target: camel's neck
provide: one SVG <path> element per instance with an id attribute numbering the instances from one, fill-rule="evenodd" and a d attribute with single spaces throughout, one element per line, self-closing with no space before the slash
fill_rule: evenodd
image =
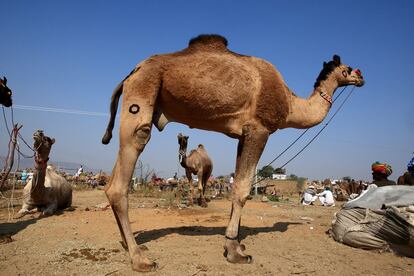
<path id="1" fill-rule="evenodd" d="M 180 145 L 179 154 L 179 158 L 180 164 L 183 168 L 187 168 L 186 159 L 187 161 L 186 150 L 187 150 L 186 147 L 181 147 Z"/>
<path id="2" fill-rule="evenodd" d="M 31 194 L 34 195 L 39 194 L 43 194 L 45 187 L 44 183 L 45 183 L 46 170 L 46 166 L 47 164 L 46 163 L 41 165 L 37 164 L 36 163 L 35 171 L 33 175 L 32 181 Z"/>
<path id="3" fill-rule="evenodd" d="M 323 81 L 322 81 L 319 87 L 315 88 L 311 96 L 307 99 L 300 98 L 295 95 L 290 91 L 288 91 L 288 96 L 290 99 L 289 113 L 286 119 L 286 121 L 282 128 L 286 128 L 290 127 L 297 128 L 309 128 L 321 123 L 328 113 L 331 106 L 330 100 L 338 86 L 336 79 L 332 77 L 329 78 Z"/>

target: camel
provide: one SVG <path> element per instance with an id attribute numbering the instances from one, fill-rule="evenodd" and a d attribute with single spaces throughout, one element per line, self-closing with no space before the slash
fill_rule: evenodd
<path id="1" fill-rule="evenodd" d="M 207 153 L 207 152 L 202 144 L 198 145 L 197 149 L 192 150 L 188 156 L 186 155 L 188 139 L 188 136 L 185 136 L 180 133 L 178 136 L 179 152 L 179 159 L 181 166 L 185 169 L 187 180 L 188 178 L 190 193 L 188 201 L 189 206 L 193 204 L 194 188 L 192 178 L 192 174 L 197 175 L 198 179 L 198 185 L 199 197 L 198 204 L 203 207 L 207 207 L 207 203 L 205 197 L 205 191 L 207 186 L 207 182 L 212 172 L 213 166 L 212 162 Z M 182 190 L 182 186 L 180 185 L 180 190 Z"/>
<path id="2" fill-rule="evenodd" d="M 35 169 L 32 179 L 25 185 L 23 192 L 23 204 L 21 209 L 18 213 L 18 217 L 22 217 L 30 211 L 36 208 L 44 215 L 52 215 L 59 209 L 64 209 L 71 206 L 72 200 L 72 188 L 65 178 L 56 173 L 55 169 L 51 166 L 47 165 L 51 148 L 55 141 L 55 139 L 45 136 L 40 129 L 33 134 L 35 153 Z"/>
<path id="3" fill-rule="evenodd" d="M 413 186 L 414 184 L 414 173 L 411 173 L 407 171 L 408 172 L 406 172 L 398 178 L 398 182 L 397 180 L 398 185 L 409 185 Z"/>
<path id="4" fill-rule="evenodd" d="M 11 89 L 7 86 L 7 78 L 5 77 L 3 77 L 3 81 L 0 77 L 0 104 L 1 104 L 6 107 L 8 107 L 12 106 L 12 93 Z"/>
<path id="5" fill-rule="evenodd" d="M 102 140 L 102 144 L 108 144 L 111 139 L 119 100 L 122 93 L 123 97 L 120 117 L 119 150 L 110 181 L 105 188 L 106 195 L 112 207 L 123 240 L 128 247 L 133 269 L 139 271 L 155 270 L 156 263 L 145 257 L 134 239 L 128 216 L 128 184 L 133 174 L 136 161 L 150 139 L 153 124 L 161 132 L 168 122 L 178 122 L 193 128 L 219 132 L 238 140 L 235 178 L 232 190 L 232 207 L 229 223 L 225 232 L 224 256 L 230 263 L 250 263 L 253 258 L 245 253 L 245 246 L 240 244 L 239 235 L 241 212 L 249 194 L 255 169 L 269 136 L 277 130 L 290 127 L 297 128 L 309 128 L 318 124 L 325 118 L 332 104 L 333 93 L 339 87 L 350 85 L 362 86 L 364 82 L 361 72 L 341 63 L 340 56 L 334 55 L 332 61 L 323 63 L 323 67 L 315 83 L 313 92 L 308 99 L 299 98 L 288 88 L 280 74 L 272 64 L 260 58 L 238 54 L 227 49 L 227 39 L 218 35 L 201 35 L 190 40 L 187 48 L 174 53 L 152 56 L 138 64 L 135 68 L 115 89 L 112 95 L 110 106 L 110 119 Z"/>

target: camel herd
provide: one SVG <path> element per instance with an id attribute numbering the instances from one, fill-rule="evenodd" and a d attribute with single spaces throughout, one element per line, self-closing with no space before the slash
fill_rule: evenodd
<path id="1" fill-rule="evenodd" d="M 231 194 L 232 205 L 229 222 L 225 234 L 224 255 L 230 263 L 251 263 L 252 257 L 246 253 L 246 247 L 240 243 L 240 224 L 242 210 L 251 191 L 251 185 L 256 166 L 270 135 L 280 129 L 289 128 L 308 128 L 319 124 L 327 115 L 331 107 L 333 94 L 340 87 L 351 85 L 359 87 L 364 85 L 364 80 L 360 71 L 342 63 L 339 55 L 334 55 L 331 61 L 323 63 L 322 69 L 317 78 L 310 96 L 306 99 L 299 97 L 288 88 L 281 75 L 272 64 L 262 59 L 233 52 L 227 48 L 227 39 L 218 35 L 201 35 L 190 40 L 187 48 L 174 53 L 152 56 L 138 64 L 134 69 L 116 88 L 112 95 L 110 106 L 110 119 L 102 143 L 107 145 L 111 140 L 119 99 L 123 95 L 120 115 L 119 150 L 110 180 L 104 189 L 113 211 L 122 239 L 128 250 L 133 269 L 137 271 L 150 271 L 156 269 L 156 263 L 146 258 L 137 243 L 130 225 L 128 214 L 128 189 L 137 160 L 150 139 L 153 124 L 161 132 L 169 122 L 178 122 L 194 128 L 218 132 L 238 140 L 235 177 Z M 27 196 L 19 213 L 23 215 L 31 209 L 41 206 L 45 215 L 54 213 L 56 209 L 71 206 L 72 192 L 69 184 L 51 169 L 47 168 L 47 160 L 54 140 L 37 131 L 34 135 L 36 153 L 35 160 L 36 173 L 23 190 Z M 191 185 L 192 174 L 198 175 L 199 205 L 207 207 L 204 195 L 207 180 L 212 173 L 213 164 L 202 144 L 186 155 L 188 136 L 178 134 L 179 148 L 179 160 Z M 0 101 L 6 107 L 11 105 L 11 92 L 6 85 L 6 78 L 0 81 Z M 192 189 L 189 197 L 193 200 L 194 193 Z"/>

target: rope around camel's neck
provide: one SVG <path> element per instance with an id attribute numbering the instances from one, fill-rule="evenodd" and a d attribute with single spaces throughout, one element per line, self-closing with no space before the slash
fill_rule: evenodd
<path id="1" fill-rule="evenodd" d="M 31 194 L 35 193 L 42 192 L 45 188 L 44 184 L 45 180 L 48 158 L 45 160 L 39 160 L 39 159 L 36 154 L 35 159 L 35 172 L 33 176 L 32 183 Z"/>
<path id="2" fill-rule="evenodd" d="M 187 158 L 186 153 L 186 149 L 187 148 L 184 147 L 180 148 L 179 153 L 179 161 L 181 165 L 183 168 L 187 168 L 186 161 Z"/>

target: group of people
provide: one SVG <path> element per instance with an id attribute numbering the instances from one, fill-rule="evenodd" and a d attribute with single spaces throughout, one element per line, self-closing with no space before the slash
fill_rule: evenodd
<path id="1" fill-rule="evenodd" d="M 317 200 L 319 198 L 321 205 L 329 207 L 331 207 L 335 206 L 335 202 L 333 194 L 330 188 L 331 187 L 325 187 L 324 191 L 320 193 L 317 193 L 315 187 L 311 184 L 303 193 L 302 200 L 301 198 L 301 203 L 304 205 L 313 205 L 313 202 Z"/>
<path id="2" fill-rule="evenodd" d="M 331 187 L 325 187 L 324 192 L 318 193 L 313 185 L 311 185 L 302 193 L 301 203 L 304 205 L 312 205 L 318 198 L 323 206 L 335 206 L 334 196 L 330 188 Z M 380 187 L 391 185 L 396 185 L 396 182 L 388 179 L 388 178 L 392 173 L 392 167 L 386 163 L 382 163 L 377 161 L 371 165 L 373 182 L 369 185 L 374 185 Z M 414 157 L 408 164 L 407 168 L 408 172 L 414 176 Z"/>

